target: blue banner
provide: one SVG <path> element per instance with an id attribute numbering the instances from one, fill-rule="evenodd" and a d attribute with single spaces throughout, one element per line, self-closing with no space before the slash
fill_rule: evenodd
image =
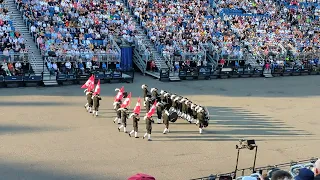
<path id="1" fill-rule="evenodd" d="M 25 81 L 32 82 L 30 81 L 37 82 L 42 81 L 42 76 L 24 76 L 24 81 Z"/>
<path id="2" fill-rule="evenodd" d="M 62 74 L 58 75 L 57 76 L 57 81 L 62 81 L 66 80 L 66 75 Z"/>
<path id="3" fill-rule="evenodd" d="M 95 79 L 104 79 L 105 77 L 105 75 L 103 74 L 96 74 L 95 77 Z"/>
<path id="4" fill-rule="evenodd" d="M 72 74 L 71 75 L 67 75 L 66 78 L 69 80 L 75 80 L 76 78 L 76 76 Z"/>
<path id="5" fill-rule="evenodd" d="M 121 69 L 125 71 L 128 71 L 132 69 L 133 60 L 131 59 L 133 59 L 132 55 L 133 49 L 132 47 L 121 47 Z"/>
<path id="6" fill-rule="evenodd" d="M 80 80 L 85 80 L 89 79 L 90 75 L 80 75 L 76 78 Z"/>
<path id="7" fill-rule="evenodd" d="M 112 74 L 110 73 L 106 73 L 104 76 L 105 79 L 111 79 L 112 78 Z"/>
<path id="8" fill-rule="evenodd" d="M 23 81 L 23 77 L 21 76 L 5 76 L 4 80 L 7 82 L 16 82 Z"/>
<path id="9" fill-rule="evenodd" d="M 121 74 L 119 73 L 114 73 L 113 76 L 113 78 L 121 78 Z"/>

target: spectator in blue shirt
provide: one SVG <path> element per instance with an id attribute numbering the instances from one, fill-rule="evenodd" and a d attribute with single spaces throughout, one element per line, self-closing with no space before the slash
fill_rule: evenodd
<path id="1" fill-rule="evenodd" d="M 105 62 L 103 62 L 102 64 L 102 68 L 105 72 L 107 70 L 107 66 Z"/>

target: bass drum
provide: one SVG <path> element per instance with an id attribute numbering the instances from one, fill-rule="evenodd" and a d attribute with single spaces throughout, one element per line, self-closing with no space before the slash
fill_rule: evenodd
<path id="1" fill-rule="evenodd" d="M 178 114 L 175 112 L 171 111 L 170 113 L 169 111 L 169 121 L 174 123 L 175 122 L 176 122 L 178 118 Z"/>

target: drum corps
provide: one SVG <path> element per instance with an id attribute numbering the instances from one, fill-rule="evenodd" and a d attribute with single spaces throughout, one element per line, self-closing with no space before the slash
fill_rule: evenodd
<path id="1" fill-rule="evenodd" d="M 151 116 L 156 115 L 156 124 L 164 124 L 163 134 L 166 134 L 170 132 L 168 124 L 176 122 L 180 118 L 186 120 L 191 124 L 194 123 L 199 127 L 199 133 L 203 134 L 203 129 L 209 125 L 209 113 L 206 108 L 196 104 L 187 98 L 161 90 L 159 93 L 157 88 L 151 88 L 149 92 L 147 85 L 144 84 L 141 86 L 142 90 L 142 96 L 143 106 L 147 112 L 143 119 L 146 125 L 146 131 L 143 137 L 144 140 L 147 136 L 148 141 L 151 141 L 152 126 L 155 122 Z M 140 97 L 137 103 L 131 114 L 129 112 L 128 105 L 130 104 L 131 92 L 128 97 L 128 93 L 124 91 L 124 86 L 120 89 L 115 89 L 117 94 L 113 103 L 114 109 L 116 113 L 116 117 L 112 122 L 121 125 L 117 128 L 119 132 L 123 129 L 123 132 L 128 134 L 130 138 L 134 134 L 134 138 L 139 138 L 138 133 L 138 125 L 140 121 L 140 112 L 141 108 L 140 103 Z M 99 94 L 92 90 L 85 89 L 85 91 L 87 102 L 85 108 L 89 113 L 93 113 L 93 116 L 97 117 L 100 104 L 99 101 L 102 99 Z M 127 120 L 132 121 L 132 130 L 128 133 L 127 128 Z"/>

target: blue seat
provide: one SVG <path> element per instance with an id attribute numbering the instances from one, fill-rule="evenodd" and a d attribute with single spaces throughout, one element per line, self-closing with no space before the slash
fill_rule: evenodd
<path id="1" fill-rule="evenodd" d="M 45 37 L 50 38 L 51 38 L 51 34 L 46 33 L 45 36 Z"/>

